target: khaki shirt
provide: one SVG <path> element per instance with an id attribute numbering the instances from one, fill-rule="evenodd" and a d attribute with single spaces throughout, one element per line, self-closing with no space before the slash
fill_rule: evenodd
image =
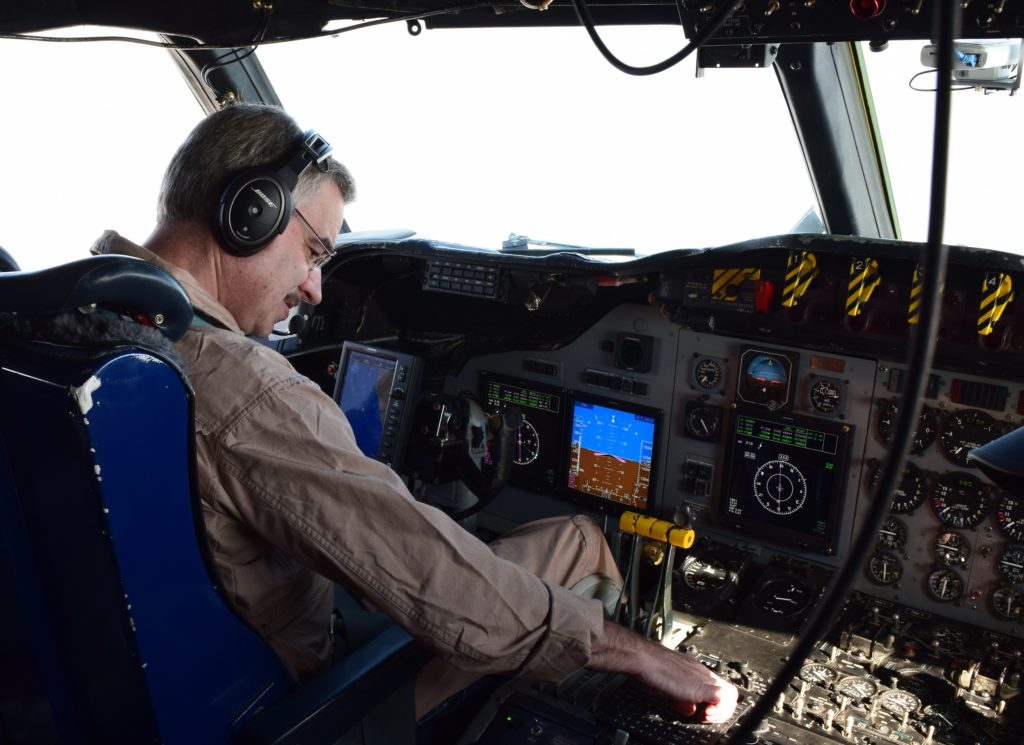
<path id="1" fill-rule="evenodd" d="M 328 631 L 335 581 L 391 617 L 427 648 L 457 668 L 479 673 L 518 672 L 540 680 L 561 680 L 588 662 L 592 645 L 602 632 L 601 607 L 494 555 L 490 549 L 437 509 L 414 500 L 396 473 L 359 452 L 351 427 L 335 402 L 275 351 L 243 334 L 231 314 L 186 272 L 109 230 L 93 245 L 92 252 L 140 257 L 167 270 L 184 286 L 196 310 L 213 326 L 193 326 L 177 344 L 195 391 L 195 421 L 198 488 L 214 564 L 227 597 L 299 679 L 307 679 L 328 666 L 332 653 Z"/>

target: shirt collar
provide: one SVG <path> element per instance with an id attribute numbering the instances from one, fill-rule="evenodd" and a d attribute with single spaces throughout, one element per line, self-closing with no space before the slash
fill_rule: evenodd
<path id="1" fill-rule="evenodd" d="M 185 289 L 196 313 L 201 314 L 210 324 L 239 333 L 243 333 L 231 313 L 222 305 L 188 272 L 174 264 L 164 260 L 144 247 L 136 244 L 121 236 L 116 231 L 106 231 L 91 247 L 90 252 L 95 255 L 113 254 L 130 256 L 142 259 L 163 269 L 172 275 Z"/>

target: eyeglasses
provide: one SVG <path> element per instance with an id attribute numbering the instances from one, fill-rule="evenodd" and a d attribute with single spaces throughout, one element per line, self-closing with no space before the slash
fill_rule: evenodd
<path id="1" fill-rule="evenodd" d="M 323 252 L 312 250 L 315 255 L 312 259 L 310 267 L 310 271 L 316 270 L 328 262 L 333 256 L 335 252 L 334 248 L 328 245 L 308 221 L 296 207 L 293 211 L 297 215 L 310 231 L 320 245 L 324 248 Z"/>

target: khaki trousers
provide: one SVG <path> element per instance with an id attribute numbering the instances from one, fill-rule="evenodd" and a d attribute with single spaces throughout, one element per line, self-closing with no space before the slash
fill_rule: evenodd
<path id="1" fill-rule="evenodd" d="M 601 529 L 590 519 L 582 516 L 568 518 L 558 517 L 535 521 L 516 528 L 490 544 L 495 555 L 515 563 L 547 581 L 571 589 L 585 579 L 594 575 L 608 578 L 620 588 L 622 579 Z M 470 685 L 481 677 L 478 673 L 467 672 L 435 657 L 418 674 L 415 691 L 417 720 L 421 718 L 444 700 Z"/>

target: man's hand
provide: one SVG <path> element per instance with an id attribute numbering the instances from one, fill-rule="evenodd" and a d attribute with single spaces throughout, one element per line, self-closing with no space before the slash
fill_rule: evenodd
<path id="1" fill-rule="evenodd" d="M 609 621 L 605 621 L 603 638 L 594 647 L 589 665 L 592 669 L 629 674 L 642 684 L 669 701 L 683 714 L 690 716 L 696 713 L 699 705 L 704 704 L 703 720 L 710 723 L 724 722 L 734 713 L 738 697 L 738 690 L 692 657 L 663 647 Z"/>

